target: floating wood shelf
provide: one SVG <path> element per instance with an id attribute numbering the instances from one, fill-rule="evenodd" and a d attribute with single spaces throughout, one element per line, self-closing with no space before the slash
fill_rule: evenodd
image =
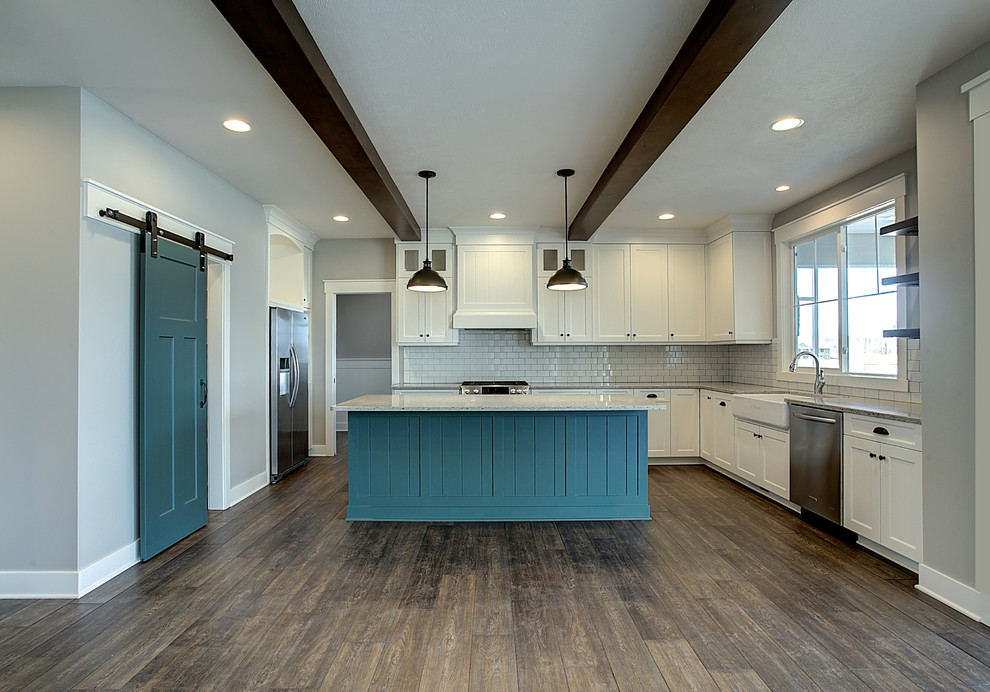
<path id="1" fill-rule="evenodd" d="M 897 329 L 883 330 L 883 338 L 920 338 L 920 328 L 906 328 L 904 329 Z"/>
<path id="2" fill-rule="evenodd" d="M 897 286 L 901 285 L 906 286 L 915 286 L 919 285 L 919 272 L 914 272 L 901 275 L 892 276 L 883 278 L 881 283 L 885 286 Z"/>
<path id="3" fill-rule="evenodd" d="M 916 216 L 879 228 L 880 235 L 899 236 L 899 235 L 908 236 L 918 236 L 918 217 Z"/>

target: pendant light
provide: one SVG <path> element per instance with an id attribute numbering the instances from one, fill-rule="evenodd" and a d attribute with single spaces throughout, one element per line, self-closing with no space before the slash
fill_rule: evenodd
<path id="1" fill-rule="evenodd" d="M 419 292 L 440 292 L 445 291 L 449 288 L 443 278 L 432 267 L 429 252 L 429 180 L 437 175 L 434 171 L 424 170 L 417 174 L 426 181 L 426 214 L 424 227 L 425 231 L 425 257 L 422 268 L 413 274 L 407 284 L 407 289 Z"/>
<path id="2" fill-rule="evenodd" d="M 564 225 L 565 251 L 561 269 L 557 270 L 546 285 L 549 290 L 562 291 L 587 289 L 587 281 L 578 270 L 572 268 L 568 250 L 567 182 L 567 178 L 576 172 L 572 169 L 562 169 L 557 171 L 557 175 L 564 178 Z"/>

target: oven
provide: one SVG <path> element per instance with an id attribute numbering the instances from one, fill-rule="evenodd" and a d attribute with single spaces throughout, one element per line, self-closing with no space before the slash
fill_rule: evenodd
<path id="1" fill-rule="evenodd" d="M 530 387 L 528 383 L 524 381 L 463 381 L 460 386 L 460 393 L 474 395 L 507 395 L 530 394 Z"/>

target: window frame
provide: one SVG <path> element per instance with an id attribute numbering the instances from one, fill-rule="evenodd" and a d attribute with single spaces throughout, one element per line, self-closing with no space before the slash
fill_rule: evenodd
<path id="1" fill-rule="evenodd" d="M 906 218 L 906 178 L 901 175 L 798 219 L 773 230 L 777 260 L 778 294 L 778 339 L 780 347 L 777 379 L 789 383 L 814 383 L 815 373 L 811 359 L 801 359 L 795 373 L 791 373 L 788 367 L 795 352 L 794 263 L 794 248 L 797 244 L 838 231 L 841 244 L 841 226 L 870 213 L 875 213 L 892 202 L 896 220 Z M 833 368 L 823 369 L 828 384 L 835 386 L 876 389 L 901 392 L 908 392 L 906 339 L 897 338 L 897 375 L 876 375 L 852 373 Z M 840 343 L 844 343 L 848 329 L 848 296 L 845 288 L 846 272 L 840 272 L 839 286 L 840 300 L 843 304 L 840 314 Z M 903 293 L 898 291 L 898 323 L 903 324 L 905 310 Z M 897 260 L 899 271 L 903 271 L 905 260 L 903 243 L 898 243 Z M 840 368 L 848 362 L 848 353 L 840 353 Z M 844 265 L 844 259 L 839 252 L 840 267 Z"/>

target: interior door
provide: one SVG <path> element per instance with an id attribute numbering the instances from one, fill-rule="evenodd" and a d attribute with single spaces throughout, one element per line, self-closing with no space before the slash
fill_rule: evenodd
<path id="1" fill-rule="evenodd" d="M 206 295 L 206 272 L 199 269 L 199 252 L 162 239 L 158 244 L 158 258 L 142 251 L 141 264 L 139 463 L 139 547 L 141 559 L 146 560 L 207 524 L 207 486 Z"/>

